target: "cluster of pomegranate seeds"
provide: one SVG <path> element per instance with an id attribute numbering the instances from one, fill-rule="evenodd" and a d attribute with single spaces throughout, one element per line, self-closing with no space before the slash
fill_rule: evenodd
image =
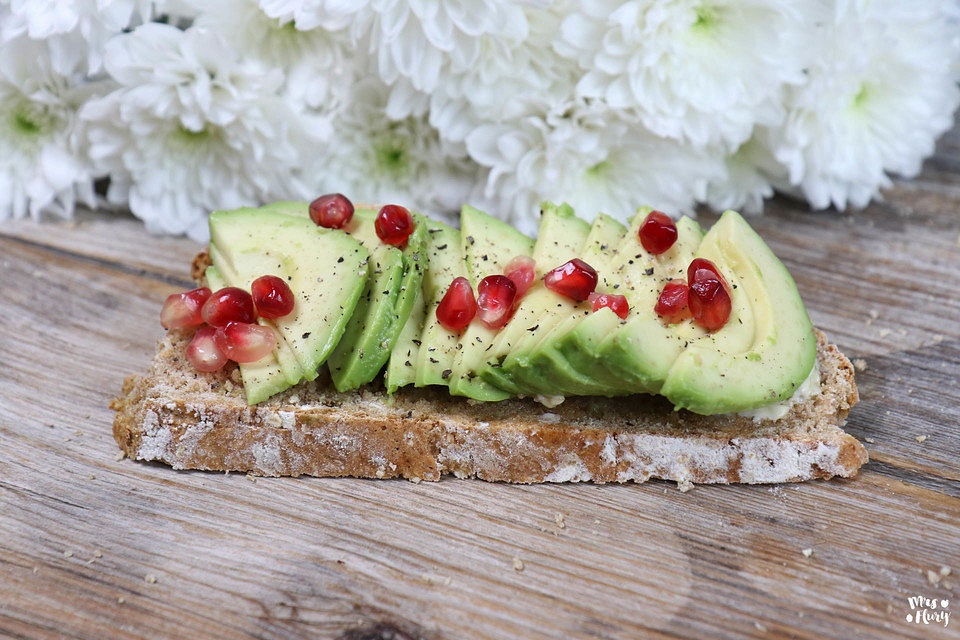
<path id="1" fill-rule="evenodd" d="M 351 220 L 354 213 L 354 207 L 351 201 L 342 194 L 337 193 L 323 195 L 309 204 L 309 214 L 312 221 L 319 226 L 334 229 L 343 229 Z"/>
<path id="2" fill-rule="evenodd" d="M 276 347 L 276 335 L 272 329 L 258 324 L 238 322 L 230 322 L 224 326 L 217 328 L 214 337 L 214 344 L 226 358 L 241 363 L 255 362 L 270 353 Z"/>
<path id="3" fill-rule="evenodd" d="M 626 319 L 629 312 L 629 305 L 625 296 L 617 294 L 602 294 L 595 292 L 591 292 L 586 300 L 591 304 L 593 312 L 605 307 L 610 308 L 616 315 L 622 319 Z"/>
<path id="4" fill-rule="evenodd" d="M 522 297 L 532 285 L 535 278 L 535 262 L 531 256 L 520 255 L 508 262 L 504 270 L 504 275 L 512 281 L 516 288 L 516 294 L 517 298 Z"/>
<path id="5" fill-rule="evenodd" d="M 545 286 L 552 291 L 576 301 L 584 301 L 595 290 L 598 279 L 596 271 L 588 264 L 579 258 L 575 258 L 547 273 L 544 279 Z"/>
<path id="6" fill-rule="evenodd" d="M 490 275 L 481 280 L 477 288 L 477 297 L 478 317 L 484 325 L 491 329 L 499 329 L 508 323 L 513 314 L 514 303 L 517 298 L 517 288 L 512 279 L 504 275 Z"/>
<path id="7" fill-rule="evenodd" d="M 375 220 L 375 232 L 382 242 L 392 245 L 403 245 L 414 230 L 415 224 L 412 216 L 406 208 L 398 205 L 386 205 L 379 210 Z"/>
<path id="8" fill-rule="evenodd" d="M 457 277 L 453 281 L 438 306 L 436 312 L 437 319 L 441 326 L 454 333 L 460 333 L 467 327 L 476 315 L 478 308 L 471 285 L 465 277 Z"/>
<path id="9" fill-rule="evenodd" d="M 732 303 L 728 286 L 715 264 L 705 258 L 696 258 L 688 266 L 686 282 L 679 279 L 672 280 L 666 284 L 655 306 L 655 312 L 669 322 L 679 322 L 691 316 L 694 323 L 709 331 L 714 331 L 724 326 L 728 320 L 732 309 Z"/>
<path id="10" fill-rule="evenodd" d="M 672 247 L 678 236 L 677 228 L 673 220 L 665 214 L 659 211 L 652 211 L 644 220 L 639 229 L 638 233 L 639 239 L 644 249 L 650 253 L 657 255 L 664 253 Z"/>
<path id="11" fill-rule="evenodd" d="M 205 302 L 211 297 L 211 290 L 205 286 L 190 291 L 174 294 L 168 296 L 161 310 L 161 324 L 166 329 L 177 329 L 202 325 L 204 321 L 201 314 L 201 310 Z"/>
<path id="12" fill-rule="evenodd" d="M 268 319 L 275 319 L 283 317 L 291 313 L 294 309 L 295 301 L 293 292 L 284 280 L 276 276 L 270 275 L 264 275 L 253 281 L 251 285 L 251 293 L 254 305 L 259 316 Z"/>
<path id="13" fill-rule="evenodd" d="M 665 285 L 654 308 L 656 314 L 661 317 L 668 323 L 677 323 L 689 318 L 688 298 L 689 288 L 687 282 L 681 279 L 672 279 Z"/>
<path id="14" fill-rule="evenodd" d="M 706 259 L 698 258 L 692 261 L 688 268 L 688 282 L 690 289 L 688 302 L 694 323 L 709 331 L 717 330 L 726 324 L 732 309 L 732 302 L 727 284 L 717 268 L 713 263 Z"/>

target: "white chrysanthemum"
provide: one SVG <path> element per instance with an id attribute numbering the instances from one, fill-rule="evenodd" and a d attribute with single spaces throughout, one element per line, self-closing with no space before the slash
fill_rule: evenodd
<path id="1" fill-rule="evenodd" d="M 268 200 L 302 195 L 304 191 L 295 174 L 311 140 L 296 114 L 276 95 L 282 84 L 282 74 L 256 63 L 238 60 L 234 52 L 212 33 L 192 28 L 185 31 L 154 22 L 111 40 L 105 50 L 105 68 L 122 87 L 84 107 L 81 115 L 90 122 L 90 154 L 103 172 L 111 175 L 110 199 L 118 202 L 128 198 L 131 211 L 146 221 L 148 228 L 203 239 L 206 235 L 206 214 L 213 209 L 254 205 Z"/>
<path id="2" fill-rule="evenodd" d="M 348 27 L 352 22 L 357 12 L 365 8 L 369 0 L 259 0 L 260 6 L 267 15 L 283 23 L 293 21 L 298 29 L 305 30 L 311 30 L 319 27 L 328 30 L 338 30 Z"/>
<path id="3" fill-rule="evenodd" d="M 467 159 L 462 149 L 443 142 L 424 117 L 410 117 L 397 121 L 387 118 L 385 114 L 388 88 L 374 78 L 368 78 L 355 86 L 350 108 L 344 110 L 334 124 L 334 135 L 323 151 L 314 155 L 310 172 L 305 178 L 316 193 L 341 191 L 357 202 L 380 203 L 392 202 L 412 207 L 424 213 L 445 213 L 459 209 L 477 178 L 478 167 Z"/>
<path id="4" fill-rule="evenodd" d="M 443 74 L 465 70 L 476 64 L 480 56 L 483 37 L 491 34 L 519 41 L 526 37 L 528 26 L 523 7 L 508 0 L 370 0 L 366 9 L 354 20 L 352 30 L 357 37 L 364 36 L 369 40 L 371 53 L 375 54 L 380 75 L 386 83 L 393 84 L 401 77 L 408 80 L 414 90 L 431 93 L 440 83 Z"/>
<path id="5" fill-rule="evenodd" d="M 0 0 L 0 21 L 0 41 L 7 42 L 21 36 L 36 40 L 43 40 L 49 49 L 54 70 L 63 75 L 70 74 L 79 64 L 83 63 L 90 74 L 100 70 L 102 48 L 108 39 L 131 25 L 151 15 L 150 0 Z"/>
<path id="6" fill-rule="evenodd" d="M 772 197 L 774 190 L 771 182 L 782 179 L 786 176 L 785 170 L 771 155 L 763 140 L 763 132 L 758 132 L 733 153 L 724 154 L 721 150 L 717 150 L 723 157 L 724 174 L 708 184 L 705 202 L 712 208 L 719 211 L 733 209 L 743 213 L 758 214 L 762 212 L 765 198 Z"/>
<path id="7" fill-rule="evenodd" d="M 523 230 L 532 232 L 537 223 L 538 203 L 544 199 L 569 202 L 581 216 L 590 219 L 600 211 L 624 220 L 632 216 L 639 206 L 649 205 L 674 214 L 691 211 L 695 201 L 705 197 L 708 182 L 722 177 L 723 169 L 717 158 L 672 140 L 657 137 L 639 127 L 619 120 L 609 112 L 571 108 L 567 112 L 544 119 L 533 117 L 524 118 L 515 125 L 492 124 L 479 127 L 467 137 L 466 144 L 471 156 L 490 170 L 483 195 L 500 203 L 513 223 Z"/>
<path id="8" fill-rule="evenodd" d="M 922 159 L 933 151 L 936 138 L 951 126 L 952 116 L 960 101 L 954 69 L 958 59 L 957 25 L 947 20 L 949 0 L 926 0 L 902 4 L 894 0 L 875 0 L 871 2 L 841 3 L 832 22 L 825 28 L 816 63 L 810 69 L 807 84 L 790 91 L 786 123 L 772 134 L 774 155 L 789 169 L 789 182 L 798 187 L 814 208 L 866 205 L 878 188 L 890 184 L 886 172 L 910 177 L 918 173 Z"/>
<path id="9" fill-rule="evenodd" d="M 579 61 L 585 72 L 577 87 L 579 96 L 603 99 L 610 107 L 634 113 L 647 129 L 662 137 L 683 138 L 698 147 L 719 142 L 734 150 L 748 138 L 755 124 L 777 124 L 782 117 L 781 96 L 785 84 L 799 82 L 807 59 L 806 26 L 813 24 L 816 3 L 805 3 L 800 0 L 769 1 L 765 0 L 627 0 L 605 0 L 583 4 L 564 20 L 555 47 L 561 53 Z"/>
<path id="10" fill-rule="evenodd" d="M 73 212 L 75 202 L 78 198 L 91 206 L 95 204 L 92 184 L 93 173 L 84 152 L 77 113 L 84 100 L 99 87 L 95 84 L 81 85 L 82 78 L 76 75 L 65 77 L 54 71 L 49 50 L 40 43 L 21 38 L 0 47 L 0 219 L 51 212 L 67 217 Z"/>
<path id="11" fill-rule="evenodd" d="M 292 19 L 280 19 L 269 16 L 257 4 L 256 0 L 203 0 L 196 3 L 198 14 L 194 23 L 197 28 L 207 28 L 250 56 L 283 70 L 286 78 L 284 94 L 289 96 L 294 105 L 304 104 L 327 113 L 335 111 L 342 102 L 355 78 L 357 68 L 363 64 L 362 56 L 352 49 L 347 29 L 332 31 L 320 26 L 307 29 L 297 25 Z"/>

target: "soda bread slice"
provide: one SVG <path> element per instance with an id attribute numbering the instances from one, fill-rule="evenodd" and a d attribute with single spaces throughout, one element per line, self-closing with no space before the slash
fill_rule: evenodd
<path id="1" fill-rule="evenodd" d="M 161 341 L 147 377 L 131 376 L 124 383 L 122 396 L 113 402 L 115 440 L 130 459 L 162 461 L 177 469 L 231 470 L 271 476 L 341 476 L 438 480 L 443 474 L 519 483 L 583 481 L 606 482 L 642 482 L 652 477 L 676 481 L 685 489 L 692 483 L 771 483 L 854 475 L 868 457 L 863 446 L 840 428 L 858 397 L 851 362 L 818 331 L 818 357 L 821 391 L 778 420 L 758 422 L 738 415 L 706 416 L 675 410 L 661 398 L 641 395 L 615 399 L 584 397 L 570 398 L 551 410 L 531 400 L 478 403 L 448 395 L 444 389 L 403 389 L 391 400 L 379 386 L 342 394 L 335 391 L 324 373 L 314 382 L 304 382 L 256 406 L 246 405 L 235 365 L 210 375 L 196 371 L 183 357 L 189 334 L 169 332 Z"/>

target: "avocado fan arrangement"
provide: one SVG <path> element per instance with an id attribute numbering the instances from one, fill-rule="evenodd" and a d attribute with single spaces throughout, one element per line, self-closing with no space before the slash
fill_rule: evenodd
<path id="1" fill-rule="evenodd" d="M 169 296 L 160 317 L 166 329 L 197 329 L 185 356 L 199 371 L 213 371 L 231 360 L 238 362 L 247 402 L 254 405 L 302 381 L 315 379 L 324 364 L 337 391 L 346 392 L 375 381 L 381 372 L 388 395 L 407 385 L 447 387 L 450 394 L 488 402 L 530 396 L 549 406 L 570 395 L 609 396 L 658 393 L 679 408 L 706 415 L 753 410 L 789 399 L 812 373 L 817 348 L 813 328 L 791 275 L 740 214 L 727 210 L 707 232 L 687 216 L 674 221 L 660 212 L 642 207 L 627 227 L 601 213 L 590 223 L 576 216 L 570 205 L 543 203 L 537 240 L 470 206 L 462 207 L 459 230 L 396 205 L 375 208 L 355 207 L 339 193 L 308 202 L 290 202 L 211 213 L 207 287 Z"/>

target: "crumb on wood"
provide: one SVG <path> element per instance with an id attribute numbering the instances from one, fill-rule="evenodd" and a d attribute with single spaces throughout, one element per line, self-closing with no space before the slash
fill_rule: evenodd
<path id="1" fill-rule="evenodd" d="M 761 633 L 765 633 L 767 630 L 765 626 L 759 622 L 754 622 L 754 625 L 757 630 Z"/>
<path id="2" fill-rule="evenodd" d="M 39 572 L 39 568 L 40 567 L 34 566 L 32 570 L 32 571 L 34 574 L 38 574 Z"/>
<path id="3" fill-rule="evenodd" d="M 813 554 L 813 549 L 811 548 L 806 548 L 801 551 L 802 555 L 808 558 L 812 556 Z"/>
<path id="4" fill-rule="evenodd" d="M 853 360 L 853 364 L 856 370 L 862 372 L 866 370 L 868 365 L 866 361 L 862 358 L 858 358 Z"/>
<path id="5" fill-rule="evenodd" d="M 257 478 L 251 473 L 246 473 L 246 478 L 252 482 L 256 483 L 257 482 Z"/>
<path id="6" fill-rule="evenodd" d="M 67 550 L 63 552 L 64 557 L 67 558 L 72 558 L 74 554 L 72 551 L 68 550 Z"/>
<path id="7" fill-rule="evenodd" d="M 946 577 L 950 575 L 951 573 L 951 568 L 945 565 L 940 567 L 939 572 L 939 573 L 942 577 Z"/>
<path id="8" fill-rule="evenodd" d="M 557 512 L 554 517 L 555 522 L 558 528 L 565 529 L 566 525 L 565 526 L 564 516 L 561 512 Z"/>
<path id="9" fill-rule="evenodd" d="M 158 580 L 157 576 L 151 573 L 147 573 L 144 578 L 145 582 L 150 583 L 148 584 L 153 584 L 157 583 Z"/>
<path id="10" fill-rule="evenodd" d="M 867 443 L 872 444 L 874 444 L 876 440 L 870 437 L 864 437 L 864 439 Z"/>
<path id="11" fill-rule="evenodd" d="M 102 558 L 103 557 L 103 553 L 98 549 L 93 552 L 94 557 L 98 558 Z"/>
<path id="12" fill-rule="evenodd" d="M 599 520 L 600 519 L 594 519 L 593 523 L 596 525 L 600 525 L 601 524 Z"/>
<path id="13" fill-rule="evenodd" d="M 121 451 L 117 452 L 114 457 L 114 461 L 120 461 L 124 459 L 126 454 L 125 453 L 125 452 L 121 450 Z"/>
<path id="14" fill-rule="evenodd" d="M 447 576 L 424 573 L 421 578 L 427 583 L 433 585 L 438 585 L 449 586 L 452 581 L 451 577 Z"/>
<path id="15" fill-rule="evenodd" d="M 688 479 L 685 478 L 677 482 L 677 487 L 680 492 L 684 493 L 688 492 L 694 488 L 694 483 Z"/>
<path id="16" fill-rule="evenodd" d="M 928 439 L 930 437 L 927 435 L 920 435 L 915 438 L 918 443 L 922 443 Z"/>
<path id="17" fill-rule="evenodd" d="M 118 597 L 117 599 L 117 603 L 122 605 L 123 604 L 125 603 L 125 599 L 122 597 Z"/>
<path id="18" fill-rule="evenodd" d="M 411 483 L 418 484 L 423 480 L 419 477 L 413 477 L 409 479 Z"/>
<path id="19" fill-rule="evenodd" d="M 871 309 L 869 312 L 870 317 L 876 320 L 879 316 L 879 311 L 875 309 Z"/>
<path id="20" fill-rule="evenodd" d="M 880 338 L 884 338 L 890 334 L 891 330 L 888 328 L 881 328 L 879 332 L 879 336 Z"/>
<path id="21" fill-rule="evenodd" d="M 525 567 L 524 562 L 520 558 L 520 557 L 515 555 L 512 560 L 512 566 L 515 571 L 519 572 L 523 571 Z"/>

